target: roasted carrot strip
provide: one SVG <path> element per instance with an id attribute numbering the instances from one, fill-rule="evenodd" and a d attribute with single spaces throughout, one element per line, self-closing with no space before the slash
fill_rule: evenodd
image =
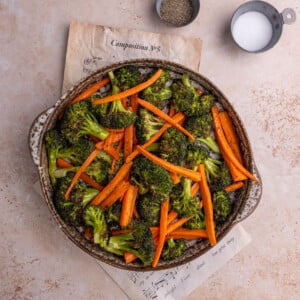
<path id="1" fill-rule="evenodd" d="M 139 112 L 138 111 L 138 104 L 137 102 L 138 94 L 134 94 L 130 96 L 130 106 L 132 107 L 132 111 L 135 113 Z"/>
<path id="2" fill-rule="evenodd" d="M 80 179 L 81 179 L 86 183 L 93 187 L 94 188 L 98 189 L 99 191 L 103 189 L 103 186 L 98 183 L 85 173 L 83 173 L 80 175 Z M 63 159 L 59 159 L 61 158 L 57 159 L 57 165 L 62 168 L 69 168 L 73 167 L 73 165 Z"/>
<path id="3" fill-rule="evenodd" d="M 125 127 L 124 140 L 124 157 L 125 159 L 131 154 L 133 150 L 134 132 L 134 125 L 131 125 L 126 128 Z"/>
<path id="4" fill-rule="evenodd" d="M 195 137 L 188 131 L 172 119 L 169 115 L 165 113 L 161 110 L 155 106 L 148 102 L 142 99 L 138 98 L 137 102 L 142 106 L 150 111 L 156 115 L 160 118 L 171 124 L 171 125 L 184 134 L 192 140 L 194 141 L 195 139 Z"/>
<path id="5" fill-rule="evenodd" d="M 132 166 L 132 162 L 128 162 L 130 163 L 125 163 L 120 169 L 114 177 L 93 200 L 91 203 L 91 205 L 99 205 L 102 201 L 106 200 L 105 199 L 116 187 L 126 176 L 130 170 L 131 166 Z"/>
<path id="6" fill-rule="evenodd" d="M 149 79 L 144 82 L 137 85 L 136 86 L 116 94 L 111 95 L 103 98 L 94 100 L 93 103 L 94 104 L 101 104 L 111 102 L 120 99 L 128 97 L 141 91 L 153 84 L 160 76 L 162 72 L 162 69 L 158 69 Z"/>
<path id="7" fill-rule="evenodd" d="M 176 211 L 172 210 L 171 210 L 168 215 L 168 219 L 167 221 L 168 225 L 174 221 L 178 216 L 178 213 Z"/>
<path id="8" fill-rule="evenodd" d="M 102 79 L 87 89 L 72 100 L 71 103 L 73 104 L 80 101 L 85 99 L 89 97 L 95 93 L 96 91 L 110 82 L 110 79 L 107 77 Z"/>
<path id="9" fill-rule="evenodd" d="M 212 112 L 214 127 L 215 134 L 219 145 L 221 149 L 221 151 L 223 151 L 224 158 L 228 160 L 241 172 L 250 179 L 254 181 L 258 182 L 258 179 L 252 174 L 238 161 L 228 143 L 224 134 L 221 124 L 219 116 L 218 108 L 215 104 L 212 108 Z"/>
<path id="10" fill-rule="evenodd" d="M 112 230 L 111 234 L 114 236 L 120 235 L 123 234 L 130 233 L 134 230 L 132 229 L 120 229 L 118 230 Z"/>
<path id="11" fill-rule="evenodd" d="M 124 252 L 123 256 L 124 258 L 125 264 L 128 264 L 132 262 L 136 259 L 138 259 L 136 258 L 138 257 L 133 254 L 129 252 Z"/>
<path id="12" fill-rule="evenodd" d="M 236 182 L 226 187 L 225 186 L 225 191 L 228 192 L 232 192 L 244 186 L 244 183 L 240 181 L 241 182 Z"/>
<path id="13" fill-rule="evenodd" d="M 222 128 L 227 141 L 231 148 L 234 154 L 239 162 L 242 163 L 242 156 L 238 138 L 234 127 L 231 119 L 226 111 L 221 111 L 223 112 L 219 112 L 219 116 Z"/>
<path id="14" fill-rule="evenodd" d="M 180 181 L 180 176 L 177 175 L 179 174 L 172 172 L 170 172 L 170 175 L 172 179 L 173 184 L 175 184 L 175 185 L 179 183 Z"/>
<path id="15" fill-rule="evenodd" d="M 158 241 L 155 252 L 153 261 L 152 262 L 152 266 L 154 269 L 157 265 L 159 261 L 163 248 L 165 240 L 167 229 L 168 212 L 169 208 L 169 198 L 161 204 L 160 221 L 159 230 L 159 234 Z"/>
<path id="16" fill-rule="evenodd" d="M 215 228 L 213 214 L 213 206 L 212 202 L 211 195 L 207 181 L 205 172 L 205 168 L 203 164 L 199 164 L 199 170 L 201 174 L 200 189 L 203 203 L 205 218 L 206 229 L 209 240 L 211 245 L 215 245 L 217 241 L 216 242 Z"/>
<path id="17" fill-rule="evenodd" d="M 120 226 L 128 226 L 130 223 L 132 219 L 134 209 L 138 191 L 138 187 L 134 185 L 129 185 L 129 188 L 128 188 L 122 201 L 122 205 L 120 219 Z"/>
<path id="18" fill-rule="evenodd" d="M 88 167 L 91 163 L 96 157 L 100 151 L 102 146 L 103 146 L 103 142 L 100 142 L 95 145 L 96 148 L 91 153 L 88 157 L 80 167 L 78 171 L 75 174 L 71 182 L 71 183 L 66 192 L 65 197 L 66 201 L 68 199 L 73 188 L 76 184 L 80 177 L 83 173 Z M 99 195 L 101 193 L 100 191 Z"/>
<path id="19" fill-rule="evenodd" d="M 173 223 L 169 224 L 167 227 L 167 233 L 166 233 L 167 235 L 174 231 L 176 229 L 180 227 L 185 223 L 193 217 L 183 217 L 179 219 Z"/>
<path id="20" fill-rule="evenodd" d="M 199 190 L 200 188 L 200 186 L 198 182 L 197 182 L 193 184 L 191 188 L 191 195 L 194 197 Z"/>
<path id="21" fill-rule="evenodd" d="M 200 238 L 208 238 L 206 230 L 202 229 L 193 229 L 181 228 L 177 228 L 169 234 L 168 233 L 167 238 L 179 239 L 192 240 Z"/>
<path id="22" fill-rule="evenodd" d="M 167 161 L 156 156 L 144 149 L 140 146 L 136 146 L 137 150 L 146 157 L 151 160 L 155 163 L 161 166 L 167 170 L 171 172 L 174 172 L 188 178 L 192 179 L 192 180 L 197 182 L 201 180 L 201 177 L 199 172 L 195 171 L 182 167 L 178 166 Z"/>
<path id="23" fill-rule="evenodd" d="M 113 193 L 112 193 L 99 205 L 103 208 L 107 208 L 111 206 L 117 201 L 121 199 L 128 189 L 130 185 L 131 184 L 127 181 L 123 180 L 118 184 Z"/>

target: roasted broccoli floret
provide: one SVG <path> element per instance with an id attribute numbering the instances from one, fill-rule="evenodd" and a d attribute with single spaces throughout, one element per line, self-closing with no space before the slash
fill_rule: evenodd
<path id="1" fill-rule="evenodd" d="M 143 108 L 140 108 L 139 111 L 138 118 L 135 125 L 136 127 L 136 132 L 137 138 L 139 143 L 142 144 L 146 143 L 164 124 L 165 122 L 147 110 Z"/>
<path id="2" fill-rule="evenodd" d="M 114 226 L 120 227 L 119 226 L 120 217 L 122 205 L 123 204 L 119 201 L 117 201 L 111 206 L 105 210 L 105 215 L 107 222 L 107 223 L 110 228 Z"/>
<path id="3" fill-rule="evenodd" d="M 90 109 L 90 104 L 86 101 L 80 101 L 69 106 L 66 110 L 63 117 L 61 124 L 61 131 L 64 137 L 72 144 L 76 144 L 80 141 L 83 136 L 89 136 L 87 135 L 93 136 L 100 139 L 100 140 L 104 140 L 108 135 L 108 131 L 103 128 L 98 122 L 96 118 L 92 113 Z"/>
<path id="4" fill-rule="evenodd" d="M 187 74 L 183 74 L 180 81 L 175 81 L 171 86 L 172 91 L 174 108 L 178 111 L 182 111 L 188 116 L 199 116 L 210 112 L 210 110 L 216 98 L 211 94 L 205 94 L 200 97 L 195 88 L 189 78 Z"/>
<path id="5" fill-rule="evenodd" d="M 149 227 L 145 222 L 141 222 L 137 224 L 132 232 L 115 236 L 109 236 L 108 229 L 106 221 L 104 212 L 101 207 L 95 206 L 90 206 L 85 209 L 84 218 L 86 225 L 91 226 L 93 230 L 94 242 L 95 243 L 105 250 L 116 255 L 122 256 L 125 251 L 132 253 L 138 257 L 142 261 L 144 266 L 150 266 L 153 259 L 154 249 L 154 245 L 151 232 Z"/>
<path id="6" fill-rule="evenodd" d="M 228 218 L 232 210 L 232 204 L 229 196 L 227 192 L 223 190 L 213 193 L 213 213 L 215 222 L 218 224 L 224 223 Z"/>
<path id="7" fill-rule="evenodd" d="M 212 136 L 213 126 L 212 117 L 211 113 L 210 113 L 199 116 L 195 116 L 187 118 L 186 123 L 185 121 L 184 127 L 199 141 L 206 145 L 212 151 L 216 153 L 220 153 L 218 145 L 214 138 Z"/>
<path id="8" fill-rule="evenodd" d="M 145 89 L 142 93 L 142 98 L 149 102 L 153 105 L 161 109 L 164 109 L 167 105 L 172 96 L 172 91 L 170 87 L 166 86 L 167 82 L 170 81 L 171 77 L 170 72 L 167 70 L 163 70 L 163 71 L 160 77 L 150 86 Z"/>
<path id="9" fill-rule="evenodd" d="M 140 73 L 138 68 L 132 65 L 128 65 L 130 66 L 126 66 L 122 67 L 115 71 L 115 76 L 117 79 L 119 83 L 120 90 L 126 90 L 139 84 L 141 80 L 141 73 Z"/>
<path id="10" fill-rule="evenodd" d="M 185 251 L 187 247 L 185 240 L 181 239 L 179 239 L 175 240 L 171 238 L 165 243 L 162 253 L 162 259 L 165 260 L 171 260 L 181 256 Z"/>
<path id="11" fill-rule="evenodd" d="M 185 227 L 191 229 L 205 229 L 206 227 L 206 225 L 204 215 L 202 209 L 199 207 L 195 213 L 192 218 L 185 223 L 184 223 L 183 227 Z"/>
<path id="12" fill-rule="evenodd" d="M 112 161 L 112 157 L 104 151 L 100 151 L 97 156 L 90 164 L 86 170 L 85 172 L 93 179 L 97 182 L 103 185 L 107 184 L 109 179 L 109 174 L 110 168 Z"/>
<path id="13" fill-rule="evenodd" d="M 131 171 L 131 182 L 139 187 L 139 194 L 145 194 L 148 192 L 152 195 L 154 199 L 167 199 L 167 198 L 171 191 L 173 186 L 171 178 L 169 172 L 160 166 L 154 163 L 150 160 L 143 156 L 139 155 L 134 160 Z"/>
<path id="14" fill-rule="evenodd" d="M 173 127 L 169 127 L 162 136 L 160 142 L 160 147 L 159 151 L 162 158 L 170 162 L 175 164 L 180 165 L 182 164 L 186 154 L 187 150 L 187 139 L 185 135 L 177 130 L 177 129 Z"/>
<path id="15" fill-rule="evenodd" d="M 70 146 L 60 133 L 56 129 L 51 129 L 46 133 L 45 138 L 45 144 L 47 152 L 49 176 L 50 176 L 51 182 L 54 186 L 56 183 L 56 178 L 59 177 L 65 176 L 67 170 L 64 170 L 64 173 L 60 172 L 57 167 L 57 163 L 56 162 L 58 158 L 64 158 L 70 160 L 73 164 L 77 165 L 81 165 L 88 156 L 93 149 L 91 144 L 85 139 L 80 139 L 80 142 Z M 75 171 L 75 168 L 68 170 L 71 171 Z"/>
<path id="16" fill-rule="evenodd" d="M 100 122 L 104 127 L 111 128 L 125 128 L 133 124 L 136 120 L 137 116 L 131 111 L 126 109 L 123 105 L 121 99 L 117 99 L 119 100 L 112 101 L 109 106 L 107 113 L 107 114 L 101 116 L 100 118 Z M 111 81 L 112 87 L 112 94 L 117 94 L 120 92 L 119 83 L 113 72 L 114 71 L 110 71 L 109 70 L 108 75 Z"/>
<path id="17" fill-rule="evenodd" d="M 64 221 L 68 224 L 73 226 L 78 227 L 83 225 L 83 209 L 99 192 L 97 189 L 91 188 L 84 185 L 80 182 L 77 182 L 71 192 L 68 200 L 65 199 L 65 194 L 72 180 L 74 173 L 69 173 L 66 177 L 59 179 L 56 187 L 54 191 L 54 204 L 59 214 Z"/>
<path id="18" fill-rule="evenodd" d="M 138 201 L 137 202 L 137 209 L 139 214 L 141 218 L 147 222 L 150 226 L 156 226 L 159 224 L 160 218 L 160 212 L 161 204 L 165 199 L 166 198 L 162 198 L 160 202 L 160 200 L 156 200 L 151 196 L 152 195 L 148 193 L 139 197 Z"/>
<path id="19" fill-rule="evenodd" d="M 227 186 L 228 186 L 233 183 L 233 180 L 229 169 L 228 168 L 227 164 L 224 162 L 223 161 L 219 168 L 219 173 L 218 171 L 219 176 L 217 177 L 212 178 L 209 184 L 210 184 L 210 188 L 212 192 L 214 192 L 222 190 Z"/>

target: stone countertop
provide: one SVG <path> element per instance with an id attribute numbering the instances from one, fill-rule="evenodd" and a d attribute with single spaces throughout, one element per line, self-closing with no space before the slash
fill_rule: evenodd
<path id="1" fill-rule="evenodd" d="M 264 185 L 263 197 L 256 211 L 241 224 L 252 237 L 252 242 L 189 296 L 188 300 L 203 299 L 298 299 L 300 292 L 300 233 L 299 229 L 300 201 L 300 169 L 299 165 L 300 121 L 300 25 L 299 21 L 290 26 L 285 25 L 281 39 L 273 49 L 262 54 L 247 54 L 234 46 L 228 32 L 229 21 L 234 10 L 244 1 L 230 0 L 225 2 L 215 0 L 201 1 L 200 15 L 191 25 L 178 29 L 168 27 L 160 22 L 154 12 L 154 1 L 87 0 L 41 1 L 0 0 L 0 62 L 1 84 L 0 97 L 2 105 L 0 112 L 1 169 L 0 176 L 1 209 L 0 228 L 0 299 L 128 299 L 113 281 L 95 264 L 94 260 L 67 239 L 51 217 L 45 204 L 33 187 L 38 178 L 28 150 L 27 135 L 32 121 L 39 113 L 53 104 L 60 96 L 63 73 L 68 27 L 71 20 L 85 21 L 97 24 L 198 37 L 204 41 L 200 72 L 213 81 L 231 101 L 246 126 L 256 162 L 261 174 Z M 299 0 L 278 1 L 273 0 L 272 4 L 281 12 L 286 6 L 294 8 L 299 18 L 300 14 Z"/>

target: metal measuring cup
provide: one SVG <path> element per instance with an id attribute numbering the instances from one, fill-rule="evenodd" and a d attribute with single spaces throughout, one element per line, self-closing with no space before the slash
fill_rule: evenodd
<path id="1" fill-rule="evenodd" d="M 263 1 L 250 1 L 243 4 L 237 8 L 232 17 L 231 22 L 231 34 L 233 39 L 238 46 L 243 50 L 253 53 L 258 53 L 266 51 L 273 47 L 279 40 L 282 34 L 283 26 L 285 24 L 293 24 L 296 20 L 296 15 L 295 11 L 291 8 L 285 8 L 280 14 L 275 7 L 268 3 Z M 239 17 L 243 14 L 248 12 L 257 12 L 261 13 L 268 18 L 272 26 L 272 36 L 270 40 L 267 45 L 260 49 L 254 51 L 248 50 L 242 47 L 234 37 L 233 34 L 233 30 L 235 23 Z"/>

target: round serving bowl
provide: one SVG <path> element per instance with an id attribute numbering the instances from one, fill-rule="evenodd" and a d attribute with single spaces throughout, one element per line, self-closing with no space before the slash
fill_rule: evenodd
<path id="1" fill-rule="evenodd" d="M 52 200 L 52 188 L 48 172 L 48 168 L 47 155 L 44 143 L 44 136 L 47 131 L 54 127 L 58 117 L 64 110 L 68 103 L 83 91 L 96 82 L 102 79 L 110 70 L 114 70 L 126 65 L 134 65 L 142 69 L 148 70 L 152 68 L 164 68 L 170 70 L 175 77 L 179 77 L 185 73 L 189 76 L 192 82 L 196 85 L 215 95 L 223 109 L 227 111 L 232 120 L 240 140 L 240 145 L 243 155 L 243 160 L 244 166 L 260 180 L 260 184 L 247 180 L 242 188 L 235 192 L 234 197 L 234 206 L 232 214 L 227 222 L 216 228 L 217 241 L 219 241 L 229 232 L 232 227 L 246 218 L 254 211 L 260 200 L 262 192 L 262 185 L 258 171 L 254 161 L 249 140 L 245 129 L 242 122 L 227 98 L 212 82 L 203 76 L 181 65 L 169 61 L 149 59 L 138 59 L 114 64 L 101 69 L 80 82 L 59 99 L 54 105 L 36 117 L 32 124 L 29 134 L 29 148 L 33 161 L 37 168 L 38 173 L 44 199 L 49 209 L 52 216 L 68 238 L 84 251 L 97 259 L 106 263 L 122 269 L 137 271 L 161 270 L 179 266 L 191 261 L 200 256 L 211 248 L 207 239 L 202 239 L 188 243 L 188 247 L 183 256 L 171 261 L 161 261 L 155 269 L 148 267 L 143 267 L 141 263 L 135 262 L 127 266 L 122 258 L 108 253 L 89 241 L 76 229 L 65 224 L 57 212 Z"/>

